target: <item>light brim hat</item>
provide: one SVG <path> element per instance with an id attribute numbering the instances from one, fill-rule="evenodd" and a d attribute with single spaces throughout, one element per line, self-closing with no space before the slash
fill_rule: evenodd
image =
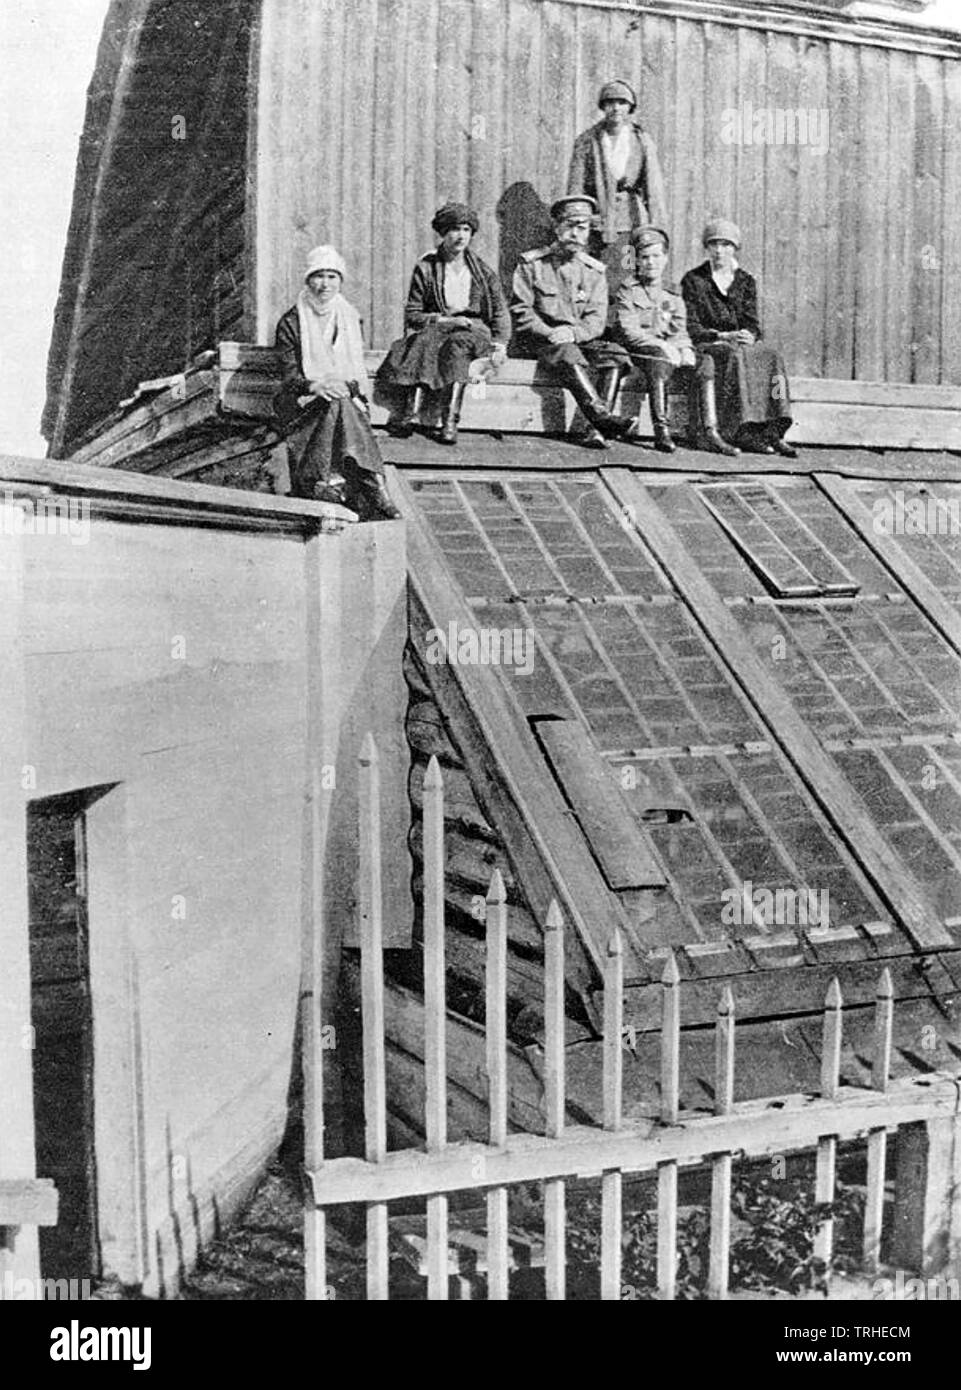
<path id="1" fill-rule="evenodd" d="M 335 247 L 328 245 L 322 245 L 314 248 L 308 254 L 304 276 L 305 281 L 313 274 L 323 270 L 332 270 L 338 273 L 343 281 L 346 277 L 346 263 Z"/>
<path id="2" fill-rule="evenodd" d="M 622 80 L 615 80 L 604 84 L 600 90 L 597 105 L 602 108 L 605 102 L 609 100 L 624 100 L 629 102 L 632 110 L 636 109 L 637 101 L 634 91 L 629 84 Z"/>
<path id="3" fill-rule="evenodd" d="M 731 242 L 736 248 L 740 248 L 741 242 L 741 236 L 739 228 L 734 222 L 724 219 L 716 219 L 707 223 L 702 234 L 702 245 L 706 247 L 710 241 L 719 240 Z"/>
<path id="4" fill-rule="evenodd" d="M 597 203 L 591 196 L 583 195 L 568 195 L 557 200 L 551 205 L 550 216 L 555 222 L 569 215 L 570 208 L 581 207 L 588 215 L 593 216 L 597 210 Z"/>
<path id="5" fill-rule="evenodd" d="M 648 245 L 661 244 L 665 251 L 669 251 L 670 243 L 668 235 L 663 229 L 651 225 L 637 228 L 632 234 L 631 240 L 636 250 L 640 251 Z"/>

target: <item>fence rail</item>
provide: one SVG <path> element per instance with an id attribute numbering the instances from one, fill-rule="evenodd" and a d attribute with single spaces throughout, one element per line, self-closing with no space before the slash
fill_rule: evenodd
<path id="1" fill-rule="evenodd" d="M 555 900 L 544 919 L 544 1134 L 508 1133 L 507 906 L 503 875 L 495 868 L 487 895 L 486 1054 L 489 1113 L 488 1142 L 448 1142 L 446 1053 L 444 793 L 440 764 L 432 757 L 423 782 L 423 922 L 426 1102 L 424 1148 L 388 1152 L 378 759 L 374 741 L 368 734 L 360 756 L 360 891 L 365 1157 L 322 1158 L 322 1047 L 317 1015 L 304 1030 L 306 1168 L 305 1251 L 308 1299 L 325 1298 L 324 1212 L 340 1204 L 363 1203 L 367 1209 L 367 1297 L 374 1301 L 388 1298 L 388 1203 L 427 1198 L 427 1297 L 438 1301 L 449 1297 L 448 1200 L 450 1193 L 473 1190 L 486 1192 L 488 1298 L 508 1298 L 510 1258 L 507 1196 L 515 1183 L 543 1183 L 545 1289 L 548 1300 L 565 1300 L 566 1181 L 594 1177 L 601 1179 L 600 1298 L 621 1299 L 624 1173 L 657 1175 L 657 1293 L 665 1300 L 676 1294 L 679 1168 L 708 1165 L 711 1177 L 708 1297 L 725 1299 L 730 1286 L 732 1159 L 765 1157 L 812 1148 L 816 1151 L 815 1200 L 829 1208 L 817 1231 L 814 1254 L 831 1264 L 838 1144 L 855 1139 L 866 1141 L 866 1195 L 862 1254 L 866 1273 L 879 1268 L 890 1133 L 906 1126 L 928 1126 L 933 1139 L 925 1147 L 926 1162 L 895 1200 L 919 1206 L 924 1234 L 951 1260 L 961 1252 L 957 1213 L 961 1203 L 960 1075 L 935 1071 L 892 1081 L 893 993 L 889 969 L 880 969 L 876 998 L 870 1088 L 842 1085 L 843 998 L 835 978 L 824 1003 L 819 1092 L 735 1101 L 736 1019 L 731 987 L 720 990 L 715 1027 L 714 1113 L 683 1111 L 680 1102 L 681 993 L 684 987 L 671 954 L 662 975 L 659 1115 L 625 1120 L 623 1112 L 623 954 L 619 932 L 610 941 L 604 971 L 602 1127 L 565 1123 L 564 923 Z M 308 1011 L 320 1009 L 319 945 L 310 952 Z M 932 1217 L 948 1210 L 950 1230 L 932 1229 Z"/>

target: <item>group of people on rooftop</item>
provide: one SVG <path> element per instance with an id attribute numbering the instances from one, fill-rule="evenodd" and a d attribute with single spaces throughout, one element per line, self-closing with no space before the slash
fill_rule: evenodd
<path id="1" fill-rule="evenodd" d="M 674 453 L 667 412 L 667 389 L 675 369 L 689 367 L 697 446 L 733 457 L 743 450 L 794 457 L 797 451 L 784 438 L 792 422 L 787 379 L 780 353 L 762 341 L 755 279 L 737 264 L 742 234 L 729 218 L 712 218 L 702 230 L 707 259 L 684 275 L 679 290 L 663 281 L 670 250 L 662 180 L 654 141 L 634 118 L 637 97 L 625 81 L 603 85 L 598 100 L 603 118 L 576 139 L 566 194 L 551 205 L 553 241 L 522 254 L 514 272 L 510 303 L 497 273 L 470 249 L 480 218 L 466 203 L 447 202 L 432 219 L 439 244 L 415 265 L 405 308 L 403 336 L 392 344 L 377 373 L 378 387 L 394 401 L 386 427 L 393 436 L 407 437 L 420 427 L 426 391 L 440 401 L 439 443 L 454 445 L 471 363 L 485 357 L 496 372 L 508 355 L 537 358 L 547 375 L 570 391 L 587 424 L 573 437 L 587 448 L 607 448 L 609 438 L 639 443 L 639 419 L 616 413 L 622 379 L 636 371 L 645 385 L 657 451 Z M 283 381 L 275 408 L 287 435 L 292 495 L 346 503 L 367 517 L 398 515 L 384 487 L 381 455 L 369 423 L 369 391 L 359 315 L 342 293 L 347 268 L 335 247 L 319 246 L 310 253 L 298 302 L 280 319 L 276 337 Z"/>

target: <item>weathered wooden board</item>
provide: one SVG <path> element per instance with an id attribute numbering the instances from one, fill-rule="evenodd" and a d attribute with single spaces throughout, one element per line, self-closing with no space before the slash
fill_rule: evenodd
<path id="1" fill-rule="evenodd" d="M 612 770 L 583 726 L 572 720 L 540 720 L 534 725 L 537 736 L 610 887 L 614 889 L 663 887 L 666 881 L 648 840 L 639 826 Z"/>
<path id="2" fill-rule="evenodd" d="M 631 938 L 634 932 L 620 913 L 578 829 L 571 823 L 563 799 L 540 756 L 520 711 L 513 707 L 496 668 L 443 664 L 429 668 L 436 698 L 455 731 L 470 778 L 489 820 L 498 826 L 531 908 L 542 918 L 555 895 L 573 926 L 572 943 L 578 939 L 598 970 L 611 935 L 618 927 Z M 475 619 L 460 597 L 456 582 L 443 562 L 406 485 L 399 482 L 397 491 L 407 520 L 411 582 L 418 603 L 411 610 L 412 640 L 424 642 L 429 628 L 447 631 L 450 621 L 469 631 Z M 643 969 L 632 957 L 632 970 Z"/>
<path id="3" fill-rule="evenodd" d="M 950 998 L 957 992 L 949 968 L 959 966 L 961 952 L 932 953 L 922 965 L 917 959 L 902 956 L 807 965 L 782 971 L 769 970 L 740 973 L 703 980 L 685 978 L 681 992 L 683 1026 L 711 1025 L 715 1020 L 722 989 L 729 984 L 733 992 L 737 1019 L 821 1013 L 830 982 L 837 976 L 846 1006 L 867 1005 L 874 1002 L 882 969 L 890 969 L 896 1000 Z M 624 1023 L 643 1031 L 660 1029 L 662 1012 L 662 988 L 652 985 L 627 987 L 624 998 Z"/>

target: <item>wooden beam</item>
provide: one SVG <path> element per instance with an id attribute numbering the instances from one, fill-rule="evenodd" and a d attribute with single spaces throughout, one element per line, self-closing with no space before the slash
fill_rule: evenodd
<path id="1" fill-rule="evenodd" d="M 905 1126 L 897 1133 L 896 1160 L 893 1261 L 897 1266 L 931 1276 L 941 1273 L 957 1274 L 961 1257 L 961 1126 L 956 1115 Z"/>
<path id="2" fill-rule="evenodd" d="M 798 377 L 790 380 L 794 424 L 791 439 L 806 445 L 919 449 L 961 449 L 961 391 L 958 387 Z M 535 361 L 510 358 L 498 372 L 468 387 L 461 426 L 464 432 L 550 433 L 566 431 L 576 413 L 572 397 Z M 224 412 L 262 420 L 273 418 L 273 399 L 279 387 L 278 360 L 274 348 L 225 341 L 218 346 L 219 405 Z M 687 379 L 683 374 L 673 380 L 669 394 L 672 428 L 680 434 L 687 428 Z M 642 417 L 642 423 L 648 419 L 646 393 L 633 375 L 621 393 L 621 413 Z M 368 371 L 373 378 L 385 354 L 376 350 L 366 354 Z M 387 406 L 376 399 L 371 412 L 374 425 L 385 423 Z M 749 455 L 741 466 L 749 467 Z"/>
<path id="3" fill-rule="evenodd" d="M 199 425 L 216 423 L 217 415 L 216 373 L 206 370 L 193 370 L 183 374 L 173 385 L 160 390 L 155 394 L 121 409 L 91 432 L 70 452 L 69 463 L 112 466 L 187 433 Z"/>
<path id="4" fill-rule="evenodd" d="M 957 1077 L 939 1071 L 893 1083 L 887 1094 L 844 1087 L 836 1101 L 797 1094 L 735 1104 L 730 1114 L 682 1116 L 676 1126 L 666 1126 L 653 1117 L 625 1121 L 617 1131 L 570 1125 L 559 1138 L 513 1133 L 499 1150 L 482 1143 L 454 1143 L 442 1154 L 396 1152 L 373 1164 L 352 1156 L 331 1161 L 318 1172 L 306 1174 L 316 1202 L 321 1205 L 399 1200 L 447 1191 L 468 1190 L 478 1185 L 477 1172 L 482 1173 L 484 1186 L 567 1178 L 590 1178 L 616 1169 L 628 1173 L 653 1172 L 661 1163 L 704 1164 L 707 1155 L 727 1152 L 754 1159 L 814 1146 L 823 1135 L 832 1135 L 842 1142 L 861 1138 L 880 1125 L 890 1128 L 916 1123 L 956 1122 Z"/>
<path id="5" fill-rule="evenodd" d="M 774 741 L 780 745 L 850 850 L 860 862 L 872 884 L 892 908 L 915 945 L 923 950 L 951 947 L 954 943 L 949 932 L 933 913 L 919 885 L 870 818 L 862 802 L 782 688 L 772 679 L 770 670 L 764 667 L 737 621 L 680 540 L 660 508 L 627 469 L 603 469 L 602 475 L 636 527 L 676 584 L 695 617 L 766 724 Z"/>
<path id="6" fill-rule="evenodd" d="M 666 879 L 648 838 L 638 824 L 609 764 L 602 756 L 589 732 L 579 723 L 572 720 L 543 719 L 535 722 L 535 732 L 611 889 L 665 887 Z"/>
<path id="7" fill-rule="evenodd" d="M 813 479 L 838 508 L 876 556 L 895 576 L 946 640 L 957 652 L 961 654 L 961 614 L 909 554 L 898 538 L 877 529 L 871 512 L 859 494 L 856 481 L 843 480 L 827 473 L 814 473 Z"/>
<path id="8" fill-rule="evenodd" d="M 720 995 L 725 985 L 730 987 L 739 1019 L 815 1014 L 821 1010 L 829 983 L 836 975 L 842 988 L 846 1006 L 865 1005 L 875 1000 L 880 969 L 885 965 L 891 973 L 896 1000 L 946 997 L 957 992 L 947 963 L 961 964 L 961 951 L 934 954 L 925 959 L 923 972 L 916 956 L 910 955 L 837 962 L 786 969 L 767 969 L 703 979 L 685 979 L 681 1007 L 683 1026 L 707 1025 L 715 1018 Z M 653 984 L 628 987 L 624 999 L 625 1023 L 641 1031 L 656 1031 L 660 1026 L 661 986 Z"/>
<path id="9" fill-rule="evenodd" d="M 182 523 L 190 513 L 196 522 L 212 525 L 232 519 L 258 528 L 272 520 L 291 529 L 314 531 L 327 522 L 341 524 L 357 521 L 354 512 L 334 504 L 202 484 L 64 462 L 0 456 L 0 479 L 11 493 L 43 496 L 51 505 L 59 498 L 78 498 L 89 504 L 91 514 L 110 515 L 138 506 L 153 506 L 154 519 Z"/>

